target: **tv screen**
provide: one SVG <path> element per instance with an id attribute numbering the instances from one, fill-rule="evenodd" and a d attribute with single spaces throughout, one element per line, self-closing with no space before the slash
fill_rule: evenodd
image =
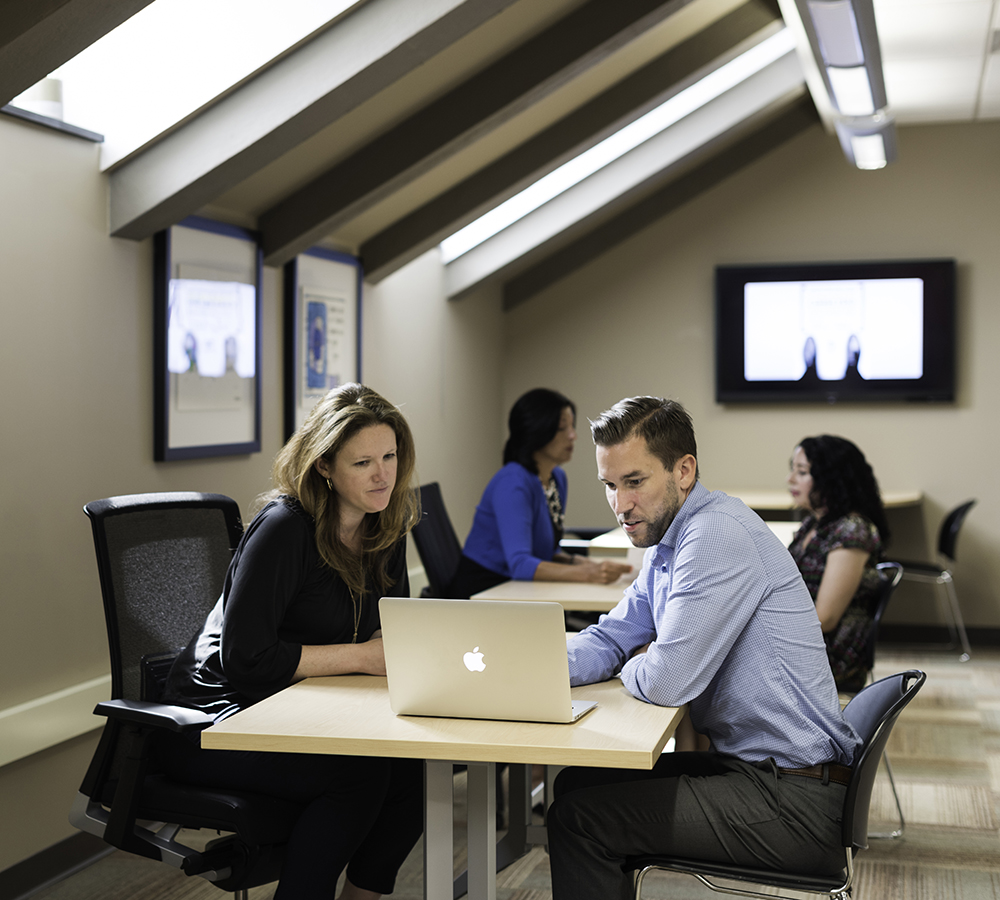
<path id="1" fill-rule="evenodd" d="M 724 402 L 797 401 L 801 402 L 882 401 L 952 401 L 954 397 L 954 322 L 955 260 L 917 260 L 909 261 L 716 267 L 716 401 Z"/>

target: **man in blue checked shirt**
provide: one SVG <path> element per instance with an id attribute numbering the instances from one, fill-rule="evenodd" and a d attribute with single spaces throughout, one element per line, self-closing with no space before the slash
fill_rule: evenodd
<path id="1" fill-rule="evenodd" d="M 640 573 L 617 607 L 568 643 L 571 683 L 594 683 L 617 675 L 637 699 L 665 706 L 687 705 L 694 728 L 711 740 L 711 751 L 664 754 L 651 771 L 573 768 L 561 772 L 547 823 L 554 900 L 631 898 L 631 879 L 620 869 L 627 856 L 665 854 L 749 866 L 831 875 L 843 869 L 840 818 L 851 764 L 861 741 L 842 715 L 816 612 L 793 559 L 760 518 L 739 501 L 698 483 L 697 450 L 691 419 L 680 404 L 652 396 L 622 400 L 591 424 L 599 475 L 620 525 L 635 546 L 647 548 Z"/>

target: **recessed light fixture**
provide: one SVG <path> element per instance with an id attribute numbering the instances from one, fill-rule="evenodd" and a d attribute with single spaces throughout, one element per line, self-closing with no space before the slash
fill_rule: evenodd
<path id="1" fill-rule="evenodd" d="M 881 169 L 895 158 L 895 136 L 893 119 L 886 111 L 887 103 L 875 17 L 873 0 L 793 0 L 809 40 L 809 48 L 820 70 L 832 106 L 836 113 L 834 124 L 846 156 L 859 169 Z"/>
<path id="2" fill-rule="evenodd" d="M 873 115 L 876 110 L 872 94 L 871 86 L 865 65 L 849 68 L 828 67 L 827 71 L 834 97 L 835 104 L 841 113 L 848 116 Z"/>
<path id="3" fill-rule="evenodd" d="M 856 166 L 861 169 L 876 169 L 883 168 L 887 163 L 884 140 L 881 134 L 854 136 L 850 138 Z"/>
<path id="4" fill-rule="evenodd" d="M 850 0 L 809 0 L 808 5 L 809 14 L 814 24 L 822 56 L 827 66 L 848 67 L 864 64 L 864 54 L 856 17 Z"/>
<path id="5" fill-rule="evenodd" d="M 861 170 L 875 170 L 883 168 L 896 158 L 896 146 L 894 122 L 891 116 L 881 113 L 873 116 L 839 120 L 835 126 L 841 145 L 847 159 Z"/>

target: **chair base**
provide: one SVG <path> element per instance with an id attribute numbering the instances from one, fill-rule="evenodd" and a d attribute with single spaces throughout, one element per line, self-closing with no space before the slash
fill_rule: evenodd
<path id="1" fill-rule="evenodd" d="M 628 860 L 627 867 L 635 873 L 634 899 L 641 900 L 642 881 L 648 872 L 657 869 L 691 875 L 715 893 L 719 893 L 773 900 L 775 894 L 718 884 L 715 879 L 741 882 L 787 890 L 823 895 L 838 900 L 849 900 L 854 876 L 853 855 L 846 851 L 846 871 L 841 877 L 819 878 L 803 875 L 794 875 L 777 871 L 753 869 L 716 863 L 660 856 L 638 857 Z"/>
<path id="2" fill-rule="evenodd" d="M 868 839 L 889 840 L 895 840 L 899 839 L 903 836 L 905 829 L 905 822 L 898 793 L 894 779 L 890 761 L 887 752 L 883 752 L 882 758 L 885 765 L 896 807 L 899 821 L 899 827 L 888 832 L 868 832 Z"/>
<path id="3" fill-rule="evenodd" d="M 185 872 L 205 879 L 224 891 L 230 891 L 243 900 L 248 900 L 248 888 L 270 883 L 279 879 L 281 858 L 267 852 L 255 863 L 251 862 L 247 868 L 235 873 L 231 865 L 239 856 L 225 862 L 230 853 L 212 853 L 213 846 L 233 839 L 221 838 L 208 844 L 204 851 L 199 851 L 176 840 L 182 826 L 174 823 L 152 822 L 136 819 L 135 834 L 149 849 L 143 854 Z M 71 807 L 69 821 L 74 827 L 105 840 L 110 814 L 102 805 L 79 791 Z M 198 864 L 201 859 L 206 862 L 224 861 L 222 866 Z M 233 881 L 245 887 L 235 887 Z"/>
<path id="4" fill-rule="evenodd" d="M 961 644 L 962 652 L 959 657 L 959 662 L 968 662 L 971 658 L 971 646 L 968 639 L 957 597 L 952 576 L 949 570 L 921 564 L 904 563 L 903 579 L 918 583 L 931 584 L 945 588 L 946 603 L 944 604 L 945 616 L 951 637 L 953 646 Z"/>

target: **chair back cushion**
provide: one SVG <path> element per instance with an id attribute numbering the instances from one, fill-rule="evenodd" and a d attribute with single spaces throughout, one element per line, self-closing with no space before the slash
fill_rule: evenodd
<path id="1" fill-rule="evenodd" d="M 84 509 L 92 522 L 102 588 L 112 668 L 112 698 L 145 699 L 143 688 L 143 658 L 155 659 L 182 649 L 197 631 L 221 593 L 225 575 L 243 528 L 236 502 L 219 494 L 167 493 L 117 497 L 88 504 Z"/>
<path id="2" fill-rule="evenodd" d="M 872 620 L 865 648 L 866 656 L 866 670 L 870 673 L 874 666 L 875 658 L 875 648 L 881 619 L 897 586 L 902 579 L 904 570 L 902 563 L 886 561 L 877 565 L 881 581 L 879 594 L 872 612 Z"/>
<path id="3" fill-rule="evenodd" d="M 877 769 L 893 726 L 901 712 L 921 688 L 926 679 L 926 674 L 918 670 L 908 670 L 872 683 L 859 692 L 844 709 L 844 718 L 855 728 L 864 743 L 853 765 L 854 772 L 846 794 L 842 828 L 843 846 L 864 849 L 868 846 L 868 823 L 871 794 Z"/>
<path id="4" fill-rule="evenodd" d="M 432 596 L 443 597 L 445 590 L 455 577 L 461 556 L 461 546 L 445 508 L 439 484 L 431 483 L 419 487 L 422 512 L 421 520 L 412 532 L 429 584 Z"/>
<path id="5" fill-rule="evenodd" d="M 955 561 L 955 547 L 960 529 L 968 513 L 977 501 L 973 499 L 962 504 L 951 511 L 943 521 L 939 533 L 938 552 L 948 560 Z"/>

